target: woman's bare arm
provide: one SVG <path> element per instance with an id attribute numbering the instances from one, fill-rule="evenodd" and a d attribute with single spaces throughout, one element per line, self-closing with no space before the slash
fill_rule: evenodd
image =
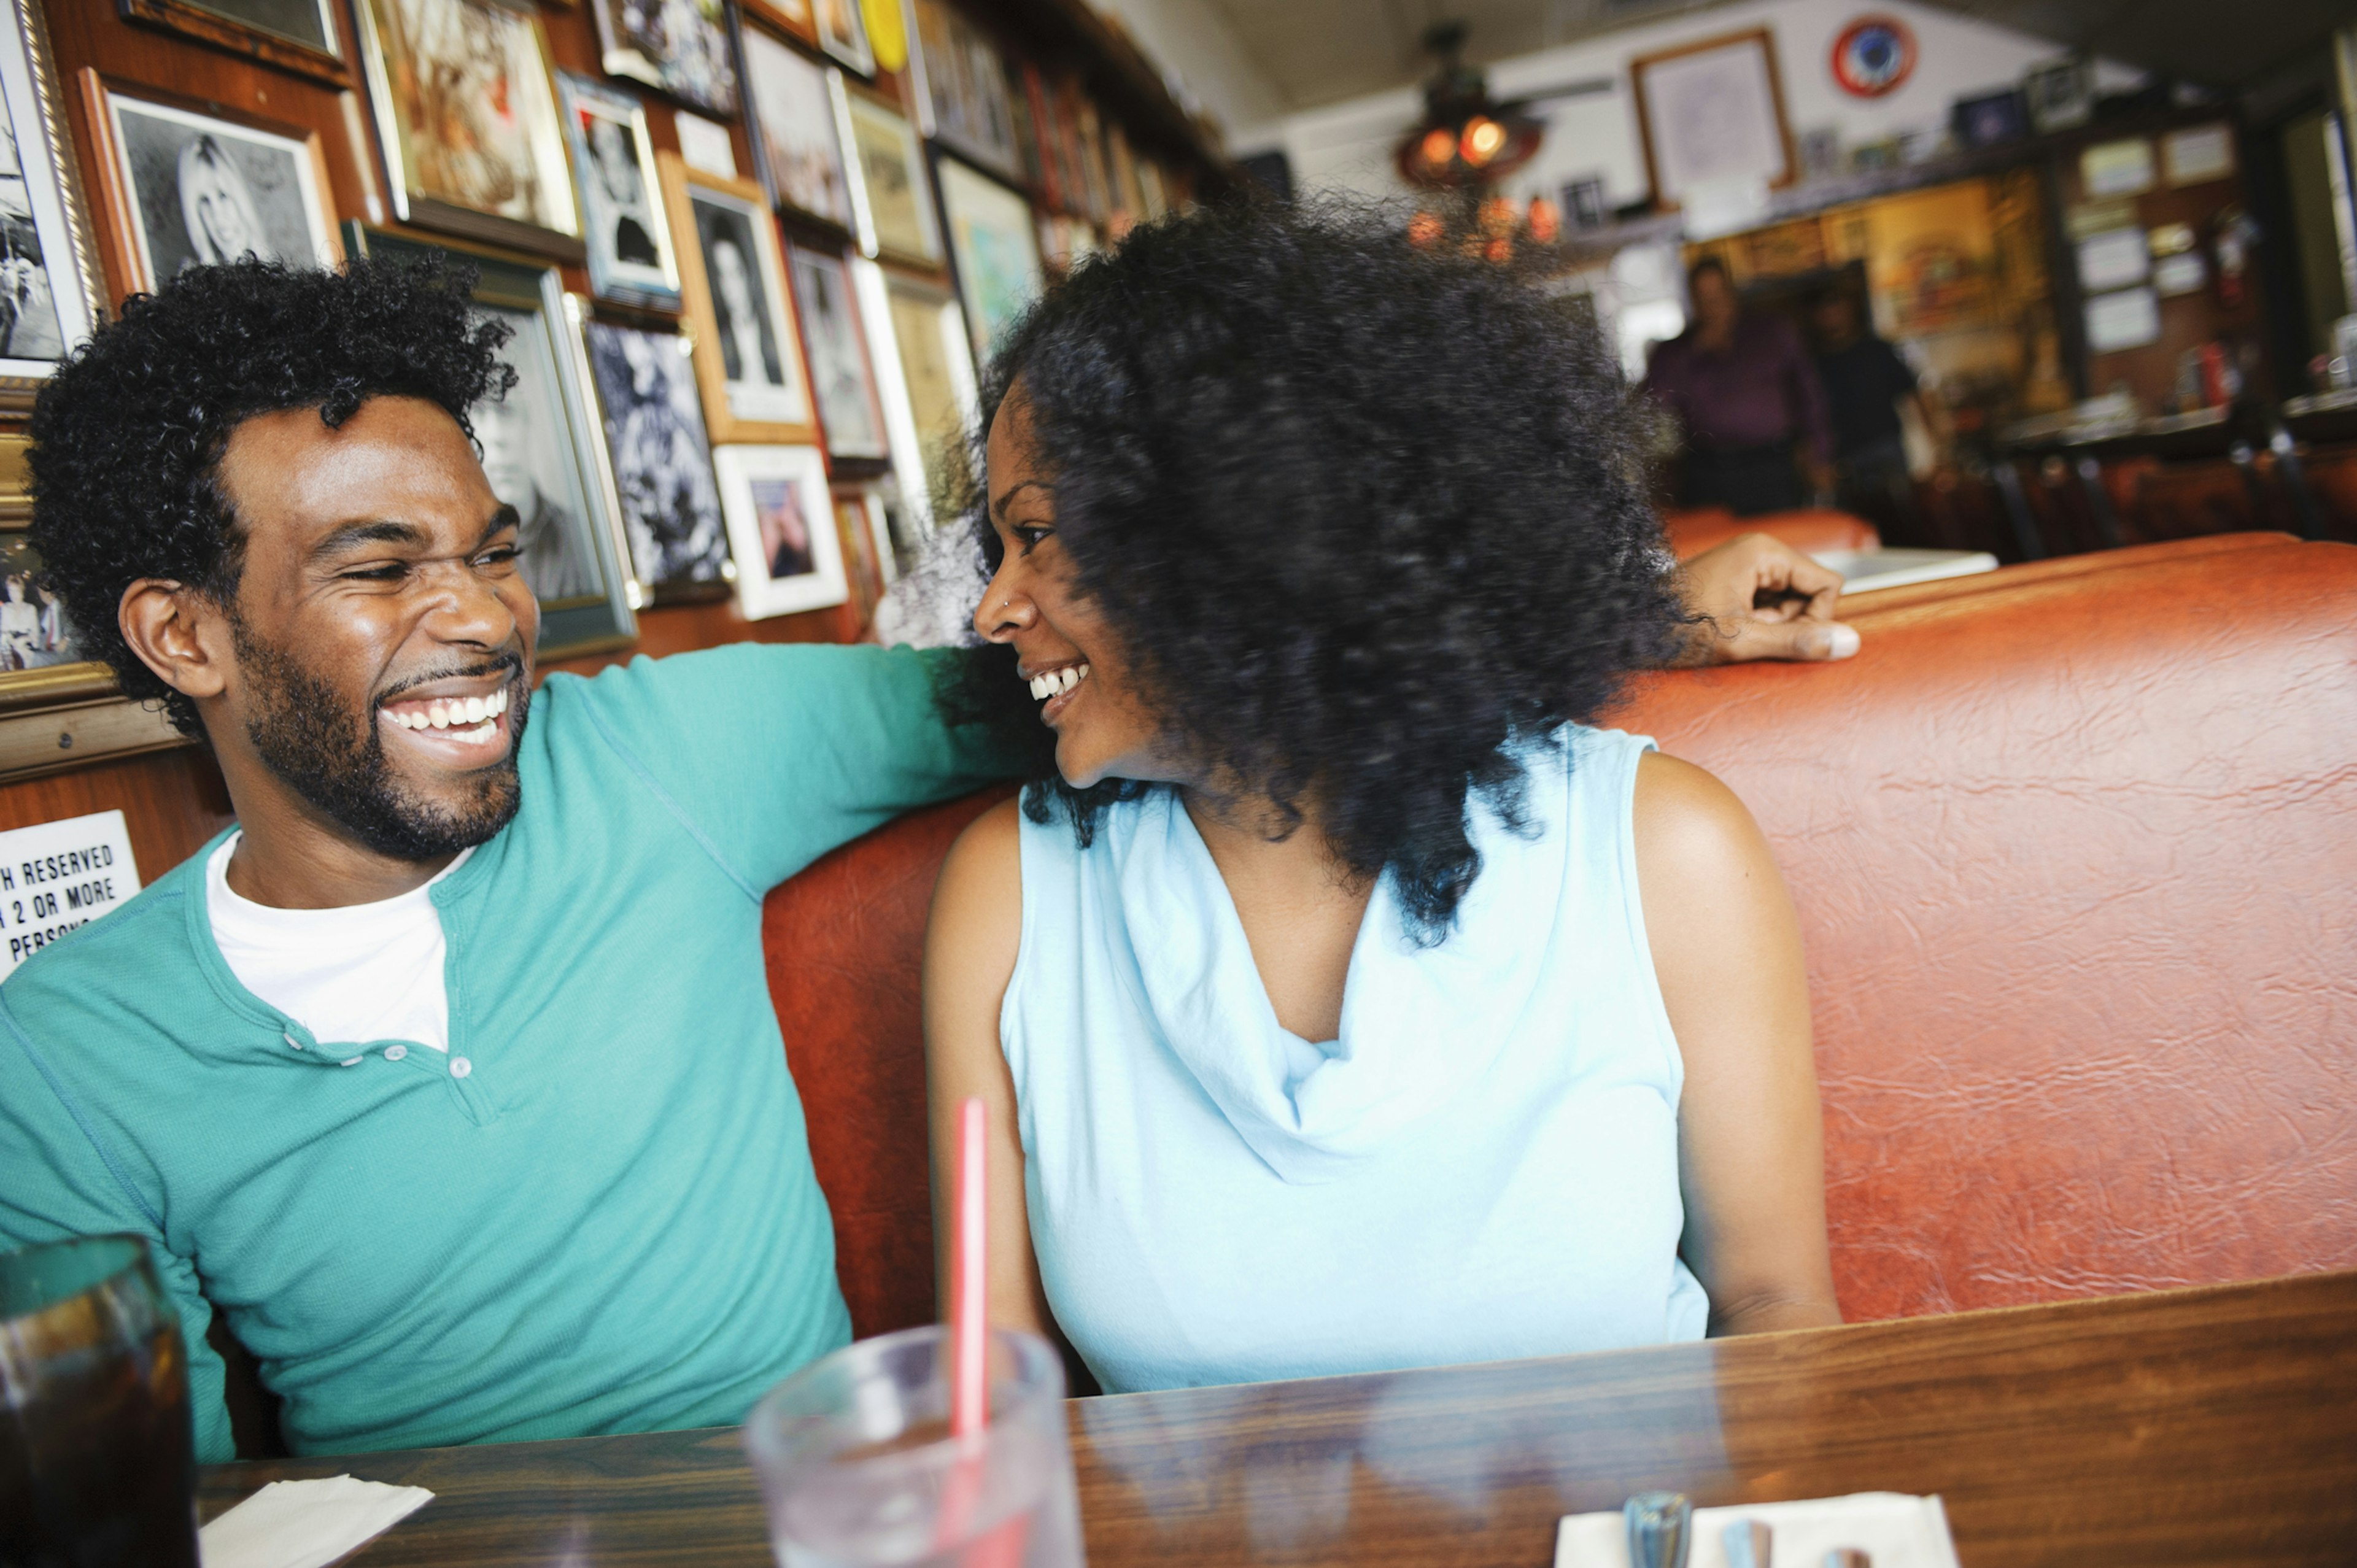
<path id="1" fill-rule="evenodd" d="M 1727 1335 L 1838 1323 L 1824 1223 L 1822 1131 L 1802 947 L 1790 899 L 1764 838 L 1739 800 L 1706 770 L 1674 758 L 1648 753 L 1640 763 L 1633 811 L 1641 903 L 1656 973 L 1685 1068 L 1680 1119 L 1680 1165 L 1687 1218 L 1681 1251 L 1710 1298 L 1710 1333 Z"/>
<path id="2" fill-rule="evenodd" d="M 944 1321 L 948 1315 L 958 1108 L 968 1096 L 984 1101 L 988 1164 L 989 1319 L 996 1326 L 1048 1333 L 1050 1317 L 1028 1236 L 1023 1159 L 1011 1074 L 1001 1049 L 997 1020 L 1021 942 L 1021 880 L 1017 803 L 1009 800 L 970 824 L 952 847 L 938 878 L 927 931 L 922 979 L 938 1295 Z"/>

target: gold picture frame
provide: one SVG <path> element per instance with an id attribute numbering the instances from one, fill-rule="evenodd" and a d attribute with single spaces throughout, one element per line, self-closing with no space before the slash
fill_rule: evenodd
<path id="1" fill-rule="evenodd" d="M 678 266 L 694 370 L 711 442 L 724 444 L 820 445 L 816 406 L 787 276 L 783 244 L 760 185 L 694 168 L 673 153 L 658 152 L 657 163 Z M 711 274 L 716 265 L 725 267 L 716 287 Z"/>
<path id="2" fill-rule="evenodd" d="M 16 227 L 9 249 L 20 264 L 37 248 L 38 271 L 17 281 L 17 301 L 5 313 L 5 331 L 0 334 L 0 413 L 24 413 L 66 354 L 106 317 L 111 301 L 67 120 L 66 102 L 49 50 L 46 23 L 38 0 L 0 0 L 0 88 L 5 88 L 5 131 L 13 146 L 19 174 L 18 199 L 25 210 L 15 222 L 31 229 L 29 248 Z M 55 317 L 43 323 L 27 303 L 45 291 Z M 21 338 L 23 322 L 34 319 L 37 330 Z M 55 339 L 35 345 L 25 338 L 50 338 Z"/>

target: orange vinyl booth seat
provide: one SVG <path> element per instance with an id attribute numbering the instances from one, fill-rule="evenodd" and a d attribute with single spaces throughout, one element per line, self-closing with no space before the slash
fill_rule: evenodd
<path id="1" fill-rule="evenodd" d="M 1662 515 L 1664 532 L 1675 559 L 1683 561 L 1746 532 L 1763 532 L 1807 554 L 1835 551 L 1868 551 L 1880 548 L 1879 532 L 1867 521 L 1844 511 L 1821 508 L 1803 509 L 1741 518 L 1721 507 L 1668 510 Z"/>
<path id="2" fill-rule="evenodd" d="M 1839 1294 L 1849 1316 L 1885 1317 L 2357 1266 L 2357 547 L 2244 534 L 2054 561 L 1849 600 L 1864 651 L 1836 666 L 1760 665 L 1644 677 L 1616 722 L 1720 773 L 1762 822 L 1789 879 L 1807 940 L 1825 1122 L 1829 1214 Z M 917 983 L 925 902 L 938 864 L 959 828 L 995 797 L 977 797 L 902 819 L 823 861 L 772 894 L 767 913 L 770 974 L 822 1181 L 833 1200 L 845 1288 L 862 1335 L 932 1317 L 931 1256 Z"/>

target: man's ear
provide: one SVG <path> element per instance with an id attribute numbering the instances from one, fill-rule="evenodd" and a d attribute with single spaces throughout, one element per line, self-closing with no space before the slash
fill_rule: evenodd
<path id="1" fill-rule="evenodd" d="M 129 647 L 165 683 L 199 703 L 221 695 L 226 687 L 234 651 L 223 607 L 204 592 L 176 581 L 150 578 L 135 581 L 124 591 L 118 607 L 119 626 Z"/>

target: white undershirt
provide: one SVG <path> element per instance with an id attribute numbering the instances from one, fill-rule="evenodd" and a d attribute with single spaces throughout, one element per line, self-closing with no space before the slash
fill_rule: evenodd
<path id="1" fill-rule="evenodd" d="M 446 941 L 438 910 L 431 901 L 431 887 L 462 865 L 473 850 L 464 850 L 434 879 L 411 891 L 380 902 L 318 909 L 280 908 L 250 901 L 228 886 L 225 870 L 241 839 L 234 832 L 209 858 L 207 879 L 208 913 L 217 943 L 232 973 L 251 993 L 304 1025 L 320 1044 L 405 1040 L 448 1051 L 448 1009 L 445 974 Z"/>

